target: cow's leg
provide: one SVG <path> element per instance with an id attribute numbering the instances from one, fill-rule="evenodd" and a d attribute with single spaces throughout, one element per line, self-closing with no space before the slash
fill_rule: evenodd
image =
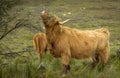
<path id="1" fill-rule="evenodd" d="M 64 67 L 62 74 L 62 76 L 65 76 L 67 72 L 68 73 L 70 71 L 70 67 L 69 62 L 70 57 L 67 53 L 63 53 L 61 56 L 62 60 L 62 63 Z"/>
<path id="2" fill-rule="evenodd" d="M 108 47 L 104 47 L 106 48 L 104 49 L 99 53 L 100 55 L 101 60 L 104 66 L 106 63 L 107 63 L 109 55 L 109 48 Z"/>
<path id="3" fill-rule="evenodd" d="M 106 47 L 102 50 L 101 51 L 99 54 L 101 61 L 102 65 L 101 63 L 98 68 L 100 72 L 101 71 L 104 69 L 105 65 L 108 61 L 109 53 L 109 49 L 110 48 Z"/>
<path id="4" fill-rule="evenodd" d="M 96 67 L 96 66 L 99 62 L 99 55 L 97 54 L 96 53 L 92 59 L 93 61 L 92 65 L 92 69 Z"/>
<path id="5" fill-rule="evenodd" d="M 69 64 L 67 65 L 63 65 L 64 67 L 63 74 L 65 74 L 70 71 L 70 65 Z"/>

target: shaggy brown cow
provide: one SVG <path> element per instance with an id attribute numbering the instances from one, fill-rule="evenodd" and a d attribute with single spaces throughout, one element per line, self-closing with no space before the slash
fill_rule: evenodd
<path id="1" fill-rule="evenodd" d="M 104 28 L 93 30 L 79 30 L 67 27 L 63 27 L 60 22 L 60 19 L 58 17 L 51 14 L 46 11 L 44 11 L 41 13 L 41 17 L 45 26 L 47 39 L 48 43 L 51 45 L 52 49 L 52 55 L 54 55 L 56 57 L 61 57 L 63 66 L 64 66 L 63 75 L 67 73 L 70 69 L 69 63 L 70 59 L 70 58 L 83 59 L 91 57 L 93 58 L 93 63 L 94 67 L 98 62 L 100 58 L 103 64 L 105 64 L 107 63 L 109 54 L 109 32 L 108 30 Z"/>
<path id="2" fill-rule="evenodd" d="M 36 36 L 33 37 L 33 41 L 35 49 L 38 53 L 40 58 L 42 58 L 43 53 L 47 50 L 47 42 L 46 35 L 43 33 L 40 32 L 34 35 Z"/>

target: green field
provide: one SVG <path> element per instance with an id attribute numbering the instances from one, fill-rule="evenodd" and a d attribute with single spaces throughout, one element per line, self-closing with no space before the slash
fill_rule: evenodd
<path id="1" fill-rule="evenodd" d="M 46 54 L 41 61 L 34 49 L 33 45 L 33 41 L 32 41 L 34 34 L 40 31 L 44 32 L 43 25 L 43 24 L 40 17 L 40 12 L 43 10 L 47 10 L 58 16 L 63 20 L 68 19 L 72 19 L 67 23 L 64 25 L 72 28 L 76 28 L 81 30 L 90 29 L 95 29 L 103 27 L 108 28 L 110 32 L 110 58 L 108 63 L 103 70 L 104 71 L 99 71 L 99 69 L 97 66 L 94 70 L 90 70 L 90 66 L 91 62 L 88 60 L 82 60 L 72 59 L 70 63 L 71 67 L 71 71 L 63 78 L 119 78 L 120 76 L 120 59 L 116 57 L 116 52 L 120 47 L 120 0 L 34 0 L 28 1 L 30 0 L 25 0 L 22 4 L 18 5 L 15 6 L 8 11 L 11 16 L 17 15 L 16 19 L 23 19 L 28 20 L 29 25 L 26 27 L 24 26 L 17 29 L 8 34 L 5 38 L 0 41 L 0 54 L 1 52 L 0 56 L 0 78 L 61 78 L 60 74 L 62 70 L 62 66 L 60 58 L 54 58 L 48 51 Z M 45 69 L 38 69 L 39 64 L 43 63 L 45 67 Z M 9 27 L 11 27 L 15 24 L 16 20 L 13 20 L 15 21 L 8 23 Z M 17 51 L 17 54 L 13 53 Z"/>

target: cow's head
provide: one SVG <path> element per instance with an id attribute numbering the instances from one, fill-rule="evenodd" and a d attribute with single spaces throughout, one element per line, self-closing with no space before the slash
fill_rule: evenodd
<path id="1" fill-rule="evenodd" d="M 42 11 L 41 13 L 41 17 L 43 22 L 45 25 L 45 27 L 49 27 L 63 24 L 70 20 L 71 19 L 68 19 L 62 22 L 60 22 L 61 19 L 54 15 L 46 11 Z"/>
<path id="2" fill-rule="evenodd" d="M 41 16 L 42 20 L 45 25 L 45 27 L 49 27 L 57 25 L 59 25 L 59 23 L 60 19 L 56 16 L 51 14 L 46 11 L 42 11 Z"/>

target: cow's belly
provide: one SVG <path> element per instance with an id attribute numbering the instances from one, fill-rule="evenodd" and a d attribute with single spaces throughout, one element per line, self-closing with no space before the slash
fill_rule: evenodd
<path id="1" fill-rule="evenodd" d="M 81 51 L 83 52 L 78 52 L 74 53 L 76 52 L 72 53 L 71 54 L 72 58 L 81 59 L 83 59 L 91 57 L 97 52 L 94 51 Z"/>
<path id="2" fill-rule="evenodd" d="M 89 44 L 85 46 L 86 45 L 80 45 L 77 47 L 78 46 L 71 47 L 71 56 L 74 58 L 82 59 L 83 58 L 88 58 L 92 56 L 96 53 L 97 45 L 96 43 L 91 43 L 89 46 Z"/>

